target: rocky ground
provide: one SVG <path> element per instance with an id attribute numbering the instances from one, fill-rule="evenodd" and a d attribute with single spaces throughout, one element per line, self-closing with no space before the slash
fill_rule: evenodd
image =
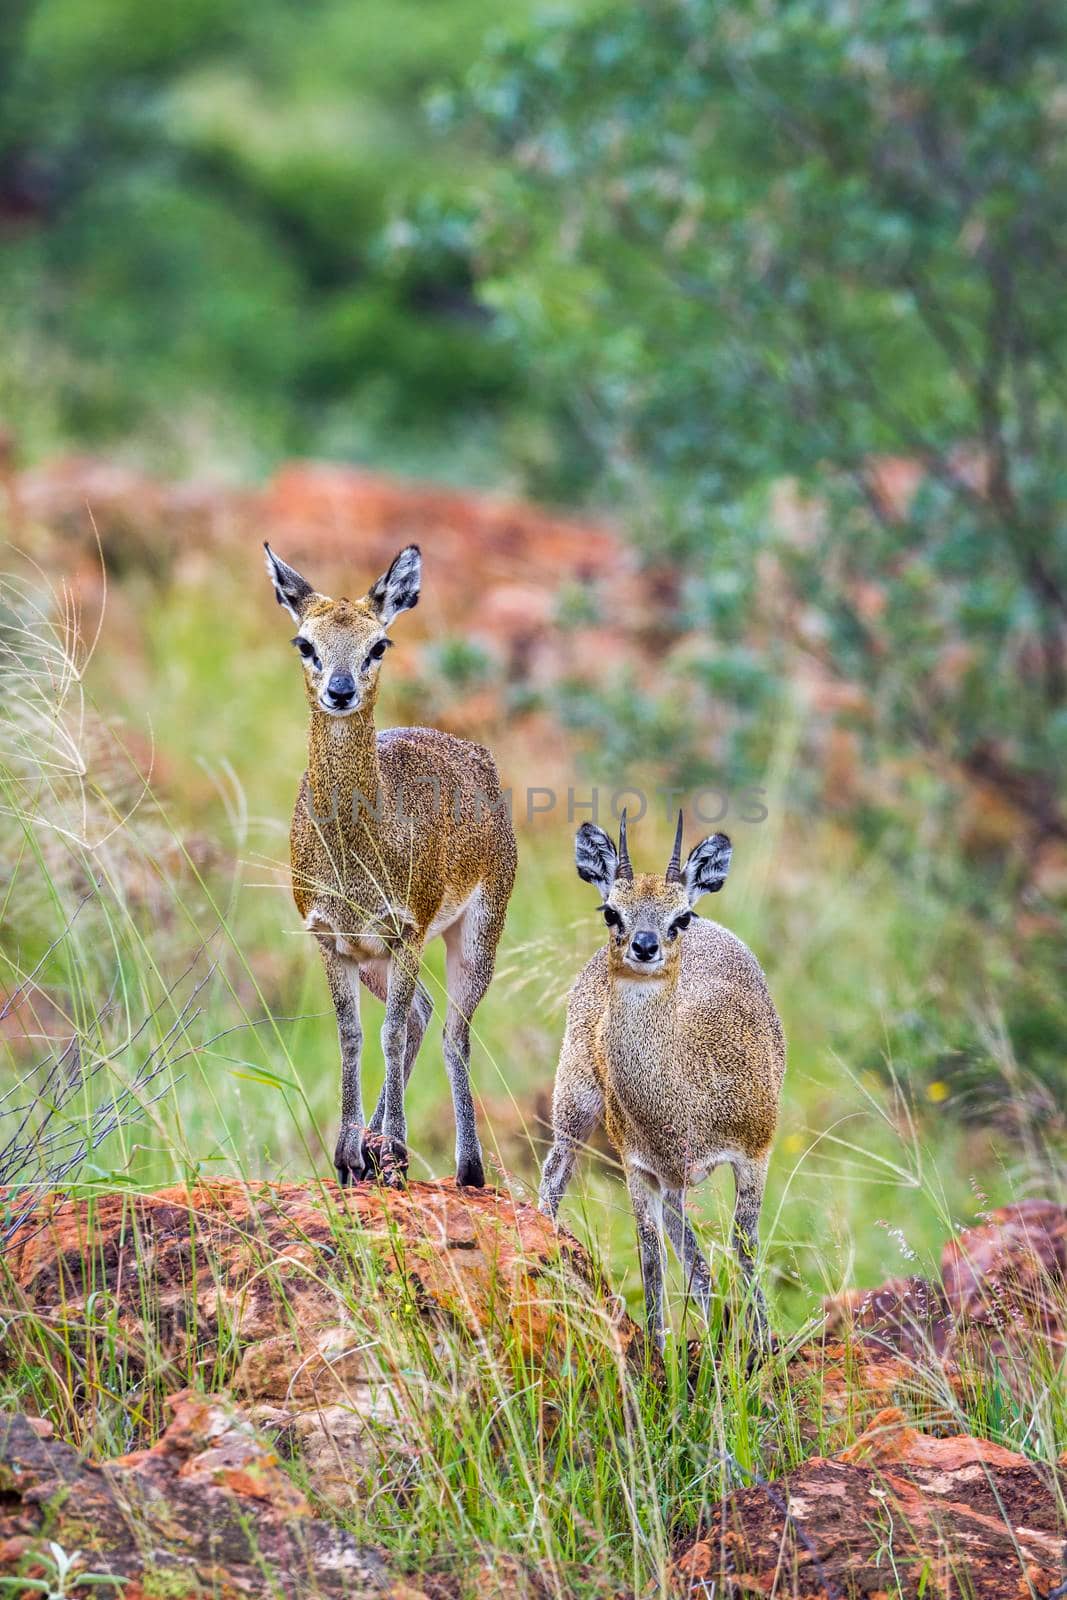
<path id="1" fill-rule="evenodd" d="M 967 1596 L 969 1600 L 1022 1600 L 1053 1595 L 1062 1580 L 1065 1550 L 1062 1499 L 1067 1472 L 1044 1469 L 998 1444 L 966 1436 L 930 1437 L 907 1427 L 900 1410 L 888 1409 L 852 1448 L 831 1459 L 816 1457 L 771 1486 L 759 1485 L 739 1491 L 713 1508 L 707 1526 L 677 1560 L 682 1589 L 694 1594 L 789 1595 L 831 1600 L 836 1596 Z"/>
<path id="2" fill-rule="evenodd" d="M 88 1594 L 91 1576 L 121 1578 L 126 1595 L 412 1594 L 418 1591 L 339 1525 L 341 1513 L 389 1460 L 417 1467 L 422 1377 L 366 1332 L 369 1303 L 443 1346 L 452 1336 L 511 1351 L 541 1370 L 567 1360 L 568 1336 L 581 1319 L 596 1331 L 604 1361 L 642 1367 L 649 1359 L 639 1334 L 577 1243 L 501 1192 L 459 1192 L 451 1182 L 414 1183 L 405 1191 L 223 1181 L 147 1194 L 48 1199 L 21 1227 L 6 1256 L 4 1302 L 75 1342 L 81 1361 L 103 1363 L 135 1387 L 149 1368 L 173 1375 L 147 1446 L 102 1462 L 56 1438 L 52 1422 L 9 1415 L 0 1427 L 0 1575 L 27 1594 L 56 1592 L 55 1561 L 65 1559 Z M 854 1442 L 833 1454 L 818 1453 L 773 1482 L 751 1479 L 677 1534 L 673 1579 L 681 1593 L 790 1596 L 812 1600 L 859 1595 L 1020 1600 L 1065 1594 L 1065 1472 L 956 1430 L 936 1395 L 992 1379 L 1004 1385 L 1039 1341 L 1053 1381 L 1062 1381 L 1067 1211 L 1036 1200 L 1001 1210 L 946 1244 L 941 1283 L 905 1279 L 828 1304 L 823 1335 L 769 1361 L 764 1380 L 771 1403 L 784 1385 L 812 1397 L 806 1425 L 822 1441 L 851 1430 Z M 20 1358 L 13 1316 L 3 1351 L 8 1366 Z M 916 1426 L 916 1393 L 926 1386 L 926 1419 Z"/>
<path id="3" fill-rule="evenodd" d="M 342 592 L 355 578 L 385 565 L 402 542 L 421 542 L 430 576 L 408 634 L 430 638 L 458 630 L 493 659 L 492 685 L 480 683 L 434 709 L 436 723 L 464 736 L 499 738 L 516 705 L 566 680 L 606 687 L 623 671 L 682 664 L 707 646 L 702 631 L 678 629 L 683 575 L 670 563 L 638 563 L 633 547 L 604 522 L 557 515 L 522 500 L 403 480 L 356 467 L 297 461 L 282 467 L 264 487 L 235 489 L 208 482 L 165 482 L 110 460 L 89 456 L 64 458 L 18 473 L 12 452 L 6 466 L 0 458 L 0 505 L 15 545 L 27 544 L 44 570 L 61 570 L 79 596 L 84 625 L 90 633 L 104 594 L 101 557 L 113 608 L 126 575 L 205 577 L 223 560 L 247 563 L 250 582 L 258 576 L 260 544 L 264 538 L 329 592 Z M 766 637 L 789 642 L 789 677 L 808 714 L 808 734 L 828 805 L 835 810 L 881 792 L 890 774 L 871 770 L 854 726 L 871 712 L 864 690 L 835 676 L 823 662 L 818 629 L 781 574 L 767 565 L 761 573 Z M 1004 789 L 972 772 L 961 773 L 960 837 L 979 854 L 1018 832 L 1021 814 Z M 1060 893 L 1067 878 L 1067 843 L 1051 836 L 1035 848 L 1031 879 L 1050 893 Z M 551 773 L 560 742 L 559 724 L 526 708 L 522 743 L 535 747 L 542 772 Z M 885 461 L 878 472 L 888 512 L 901 515 L 913 474 L 915 464 Z M 788 537 L 803 545 L 811 512 L 783 485 L 772 514 Z M 862 615 L 876 615 L 885 597 L 869 592 L 856 597 Z M 567 624 L 567 606 L 574 607 L 582 625 Z"/>
<path id="4" fill-rule="evenodd" d="M 0 1515 L 0 1573 L 25 1579 L 22 1593 L 52 1593 L 49 1580 L 56 1576 L 57 1550 L 72 1564 L 72 1573 L 83 1591 L 106 1576 L 120 1580 L 126 1600 L 149 1600 L 149 1596 L 214 1595 L 223 1600 L 242 1595 L 310 1592 L 329 1596 L 403 1595 L 375 1553 L 359 1547 L 350 1534 L 312 1517 L 310 1506 L 248 1420 L 219 1400 L 182 1391 L 171 1400 L 173 1420 L 154 1447 L 98 1464 L 52 1438 L 39 1422 L 19 1415 L 0 1419 L 0 1454 L 4 1507 Z"/>

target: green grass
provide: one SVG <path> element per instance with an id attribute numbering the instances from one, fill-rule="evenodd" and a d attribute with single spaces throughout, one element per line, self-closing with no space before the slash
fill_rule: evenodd
<path id="1" fill-rule="evenodd" d="M 79 1040 L 85 1081 L 54 1122 L 76 1138 L 93 1110 L 155 1060 L 162 1072 L 74 1175 L 83 1191 L 155 1187 L 197 1175 L 328 1176 L 337 1109 L 338 1051 L 325 982 L 287 894 L 287 817 L 303 761 L 303 695 L 272 606 L 241 579 L 120 593 L 91 659 L 39 574 L 14 568 L 0 611 L 0 841 L 0 987 L 23 994 L 0 1033 L 0 1094 L 27 1080 L 55 1041 Z M 764 1217 L 765 1277 L 775 1325 L 787 1346 L 813 1324 L 825 1294 L 907 1272 L 934 1273 L 944 1238 L 991 1205 L 1028 1193 L 1063 1191 L 1060 1159 L 1033 1126 L 1012 1137 L 964 1116 L 903 1059 L 870 1060 L 893 1014 L 934 1004 L 947 950 L 966 957 L 978 936 L 932 892 L 900 892 L 896 870 L 828 821 L 814 827 L 790 816 L 786 755 L 765 823 L 736 833 L 735 873 L 716 913 L 752 944 L 765 966 L 790 1039 L 788 1079 Z M 374 1495 L 352 1524 L 407 1569 L 473 1573 L 492 1550 L 538 1568 L 552 1593 L 661 1592 L 672 1539 L 746 1472 L 776 1476 L 818 1447 L 821 1407 L 779 1363 L 755 1375 L 718 1326 L 691 1386 L 675 1353 L 662 1381 L 619 1364 L 578 1318 L 569 1357 L 549 1372 L 533 1367 L 514 1344 L 482 1348 L 459 1336 L 440 1342 L 350 1290 L 350 1314 L 367 1318 L 388 1367 L 419 1374 L 424 1471 L 376 1468 Z M 520 829 L 520 870 L 495 982 L 476 1019 L 473 1073 L 490 1161 L 518 1195 L 534 1195 L 567 987 L 602 935 L 590 890 L 576 879 L 565 821 Z M 177 1377 L 161 1356 L 133 1383 L 106 1296 L 93 1306 L 91 1339 L 17 1313 L 2 1290 L 10 1342 L 0 1403 L 52 1415 L 63 1432 L 112 1453 L 159 1429 L 161 1394 Z M 927 1373 L 925 1403 L 961 1425 L 1052 1460 L 1067 1444 L 1062 1385 L 1035 1365 L 1032 1393 L 978 1384 L 966 1409 Z M 584 1162 L 561 1218 L 591 1248 L 635 1312 L 640 1293 L 628 1198 L 611 1159 L 597 1153 Z M 427 980 L 438 1006 L 408 1093 L 413 1176 L 450 1172 L 451 1118 L 441 1046 L 441 951 L 431 953 Z M 697 1224 L 727 1291 L 728 1178 L 714 1178 L 692 1198 Z M 990 1078 L 1015 1095 L 1022 1072 L 996 1023 L 999 995 L 989 992 Z M 206 1365 L 176 1375 L 207 1388 L 227 1383 L 239 1352 L 223 1343 Z M 381 1077 L 376 1002 L 366 1001 L 366 1077 L 372 1093 Z M 638 861 L 667 855 L 667 827 L 642 825 L 631 843 Z M 143 750 L 149 720 L 157 746 L 155 776 L 145 785 L 126 749 Z M 518 741 L 500 746 L 507 779 L 524 783 Z M 681 1317 L 682 1285 L 673 1275 L 673 1316 Z M 32 1148 L 20 1177 L 34 1178 Z"/>

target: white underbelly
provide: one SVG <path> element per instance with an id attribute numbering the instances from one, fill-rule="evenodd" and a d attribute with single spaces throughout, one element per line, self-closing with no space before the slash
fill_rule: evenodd
<path id="1" fill-rule="evenodd" d="M 730 1148 L 717 1148 L 710 1151 L 685 1155 L 683 1189 L 691 1189 L 700 1184 L 721 1164 L 730 1163 L 739 1158 L 740 1152 Z M 626 1152 L 626 1165 L 635 1170 L 653 1191 L 658 1188 L 669 1189 L 678 1181 L 662 1171 L 655 1157 L 638 1148 L 630 1147 Z"/>
<path id="2" fill-rule="evenodd" d="M 395 914 L 383 913 L 372 926 L 365 929 L 339 927 L 330 915 L 321 908 L 315 906 L 304 919 L 307 930 L 332 940 L 338 954 L 361 963 L 388 960 L 395 942 L 380 931 L 389 920 L 395 920 L 397 934 L 402 930 L 407 913 Z M 443 903 L 427 930 L 426 941 L 442 935 L 463 917 L 481 890 L 481 885 L 460 900 Z"/>
<path id="3" fill-rule="evenodd" d="M 476 894 L 480 893 L 480 886 L 461 900 L 442 904 L 430 925 L 426 937 L 428 941 L 443 934 L 464 916 Z"/>

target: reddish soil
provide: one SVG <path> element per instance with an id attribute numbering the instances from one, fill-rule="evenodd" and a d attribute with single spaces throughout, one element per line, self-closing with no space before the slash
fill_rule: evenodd
<path id="1" fill-rule="evenodd" d="M 924 1595 L 946 1600 L 1022 1600 L 1048 1595 L 1062 1581 L 1065 1527 L 1056 1496 L 1067 1487 L 1067 1472 L 1054 1473 L 996 1444 L 966 1436 L 928 1438 L 904 1426 L 901 1412 L 889 1412 L 849 1451 L 833 1459 L 813 1458 L 771 1486 L 742 1488 L 713 1508 L 700 1535 L 679 1557 L 676 1570 L 684 1593 L 733 1596 L 770 1595 L 796 1600 L 921 1599 Z"/>
<path id="2" fill-rule="evenodd" d="M 248 1423 L 220 1399 L 183 1392 L 170 1401 L 174 1419 L 153 1448 L 97 1465 L 66 1445 L 46 1437 L 24 1416 L 0 1418 L 0 1579 L 24 1595 L 59 1592 L 31 1580 L 48 1575 L 51 1541 L 75 1557 L 75 1574 L 117 1577 L 122 1584 L 103 1587 L 133 1600 L 182 1595 L 251 1600 L 279 1595 L 413 1598 L 414 1592 L 393 1582 L 376 1552 L 359 1546 L 349 1533 L 312 1518 L 310 1506 Z M 101 1593 L 99 1585 L 86 1583 L 76 1593 Z"/>

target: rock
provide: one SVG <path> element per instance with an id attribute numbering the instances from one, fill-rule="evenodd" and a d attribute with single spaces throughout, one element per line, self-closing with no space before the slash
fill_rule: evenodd
<path id="1" fill-rule="evenodd" d="M 1021 1325 L 1062 1342 L 1063 1291 L 1067 1282 L 1067 1208 L 1047 1200 L 1028 1200 L 991 1211 L 981 1226 L 968 1229 L 946 1243 L 942 1255 L 941 1272 L 948 1302 L 959 1321 L 1001 1329 Z"/>
<path id="2" fill-rule="evenodd" d="M 954 1428 L 961 1404 L 971 1403 L 991 1377 L 1021 1404 L 1031 1403 L 1036 1381 L 1054 1383 L 1065 1351 L 1064 1288 L 1067 1271 L 1067 1209 L 1049 1201 L 1029 1201 L 990 1212 L 982 1226 L 964 1231 L 944 1246 L 941 1284 L 919 1276 L 894 1278 L 873 1289 L 847 1290 L 824 1301 L 825 1324 L 820 1338 L 806 1342 L 791 1354 L 784 1374 L 771 1363 L 763 1384 L 770 1404 L 788 1404 L 795 1410 L 800 1437 L 821 1449 L 834 1449 L 900 1402 L 927 1427 Z"/>
<path id="3" fill-rule="evenodd" d="M 446 1353 L 454 1341 L 499 1342 L 506 1331 L 530 1359 L 548 1364 L 563 1348 L 562 1294 L 568 1318 L 590 1317 L 612 1356 L 637 1333 L 600 1287 L 587 1253 L 534 1209 L 493 1190 L 458 1190 L 452 1180 L 411 1184 L 400 1192 L 363 1184 L 343 1191 L 336 1184 L 256 1183 L 223 1180 L 143 1195 L 109 1194 L 91 1200 L 48 1197 L 11 1240 L 6 1267 L 26 1306 L 63 1333 L 84 1358 L 119 1360 L 128 1385 L 170 1369 L 182 1385 L 199 1367 L 212 1387 L 230 1386 L 255 1420 L 300 1449 L 318 1494 L 344 1498 L 385 1453 L 408 1456 L 420 1431 L 410 1425 L 432 1380 L 425 1361 L 409 1359 L 412 1337 Z M 86 1312 L 89 1297 L 110 1307 L 105 1326 Z M 5 1341 L 6 1359 L 19 1360 L 18 1336 Z M 465 1358 L 456 1362 L 460 1383 L 474 1364 Z"/>
<path id="4" fill-rule="evenodd" d="M 826 1337 L 836 1340 L 848 1336 L 870 1348 L 910 1356 L 943 1351 L 951 1333 L 952 1323 L 948 1301 L 940 1285 L 918 1276 L 891 1279 L 876 1289 L 853 1289 L 824 1301 Z"/>
<path id="5" fill-rule="evenodd" d="M 1050 1201 L 1030 1200 L 991 1211 L 981 1226 L 964 1231 L 946 1244 L 942 1257 L 942 1275 L 948 1300 L 957 1321 L 950 1352 L 959 1368 L 978 1386 L 987 1372 L 1021 1404 L 1031 1403 L 1036 1383 L 1062 1384 L 1062 1367 L 1067 1348 L 1067 1297 L 1065 1293 L 1065 1265 L 1067 1261 L 1067 1209 Z"/>
<path id="6" fill-rule="evenodd" d="M 859 1360 L 901 1358 L 912 1363 L 915 1375 L 941 1373 L 955 1388 L 995 1367 L 1000 1381 L 1024 1394 L 1033 1376 L 1035 1341 L 1039 1341 L 1053 1366 L 1060 1361 L 1067 1346 L 1064 1311 L 1067 1276 L 1067 1208 L 1047 1200 L 1029 1200 L 991 1211 L 980 1226 L 965 1230 L 945 1244 L 941 1259 L 942 1285 L 917 1277 L 892 1279 L 874 1290 L 852 1290 L 824 1302 L 827 1338 L 848 1340 Z"/>
<path id="7" fill-rule="evenodd" d="M 90 456 L 72 456 L 53 460 L 20 474 L 16 484 L 21 515 L 33 524 L 47 527 L 59 542 L 58 554 L 66 577 L 80 557 L 89 577 L 103 556 L 111 580 L 141 569 L 160 579 L 171 571 L 175 560 L 188 545 L 203 546 L 238 518 L 251 520 L 255 498 L 244 492 L 208 484 L 168 484 L 116 461 Z"/>
<path id="8" fill-rule="evenodd" d="M 842 1446 L 859 1431 L 871 1426 L 886 1409 L 904 1401 L 930 1425 L 952 1426 L 955 1410 L 950 1398 L 960 1390 L 960 1377 L 951 1363 L 939 1363 L 934 1370 L 914 1358 L 864 1343 L 862 1339 L 835 1340 L 828 1338 L 807 1342 L 791 1353 L 784 1372 L 773 1362 L 766 1367 L 762 1386 L 769 1405 L 790 1408 L 799 1436 L 812 1447 L 824 1451 Z"/>
<path id="9" fill-rule="evenodd" d="M 676 1560 L 676 1578 L 683 1593 L 722 1596 L 785 1595 L 811 1600 L 843 1600 L 844 1596 L 899 1597 L 908 1600 L 935 1595 L 944 1600 L 1025 1600 L 1047 1595 L 1063 1580 L 1064 1527 L 1056 1498 L 1067 1486 L 1067 1472 L 1056 1473 L 994 1443 L 962 1435 L 933 1439 L 906 1427 L 901 1411 L 886 1411 L 848 1452 L 831 1458 L 814 1457 L 772 1485 L 741 1488 L 712 1508 L 701 1531 Z"/>
<path id="10" fill-rule="evenodd" d="M 286 1594 L 301 1596 L 400 1596 L 378 1555 L 358 1545 L 351 1535 L 312 1518 L 308 1503 L 252 1428 L 221 1400 L 184 1391 L 171 1399 L 172 1421 L 155 1446 L 99 1465 L 85 1460 L 66 1444 L 44 1439 L 22 1415 L 0 1419 L 0 1581 L 48 1575 L 53 1540 L 85 1579 L 107 1575 L 121 1580 L 125 1600 L 155 1595 L 214 1596 L 219 1600 Z"/>
<path id="11" fill-rule="evenodd" d="M 472 559 L 477 559 L 481 581 L 545 583 L 550 578 L 553 590 L 565 576 L 581 580 L 611 572 L 627 559 L 621 539 L 600 523 L 561 517 L 533 504 L 493 494 L 465 492 L 442 485 L 395 478 L 353 466 L 294 461 L 280 469 L 261 495 L 261 517 L 274 531 L 271 535 L 297 564 L 306 557 L 350 563 L 354 537 L 368 562 L 388 562 L 399 543 L 421 541 L 446 579 L 451 570 L 465 589 Z"/>

